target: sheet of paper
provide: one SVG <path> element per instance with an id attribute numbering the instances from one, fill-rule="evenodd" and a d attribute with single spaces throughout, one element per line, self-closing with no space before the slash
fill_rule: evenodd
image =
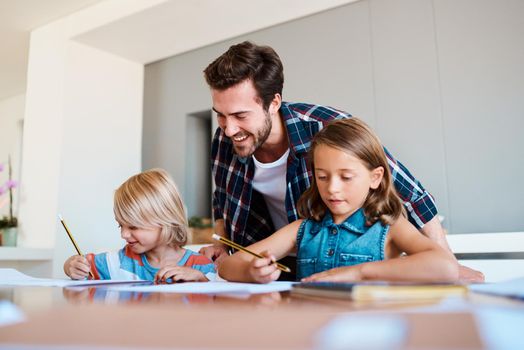
<path id="1" fill-rule="evenodd" d="M 474 292 L 490 294 L 509 297 L 521 299 L 524 299 L 524 277 L 520 278 L 497 283 L 475 284 L 468 287 Z"/>
<path id="2" fill-rule="evenodd" d="M 109 285 L 112 290 L 138 292 L 158 292 L 181 293 L 197 293 L 201 294 L 224 293 L 246 293 L 250 294 L 287 291 L 291 289 L 293 282 L 275 282 L 267 284 L 235 283 L 222 281 L 220 282 L 180 283 L 161 285 L 150 285 L 151 282 L 145 281 L 111 280 L 82 280 L 78 281 L 66 279 L 55 279 L 37 278 L 26 275 L 14 269 L 4 268 L 0 268 L 0 286 L 46 286 L 69 287 L 81 287 L 97 285 Z"/>
<path id="3" fill-rule="evenodd" d="M 227 293 L 242 293 L 251 294 L 275 292 L 286 291 L 290 290 L 293 282 L 278 281 L 266 284 L 239 283 L 229 282 L 190 282 L 169 284 L 153 285 L 136 285 L 108 286 L 107 289 L 112 290 L 131 292 L 153 292 L 176 293 L 212 294 Z"/>
<path id="4" fill-rule="evenodd" d="M 106 280 L 81 280 L 59 279 L 55 279 L 37 278 L 29 276 L 20 272 L 15 269 L 7 268 L 0 268 L 0 286 L 55 286 L 59 287 L 74 286 L 84 286 L 108 284 L 137 283 L 141 283 L 142 281 Z M 148 283 L 150 282 L 143 281 L 144 283 Z"/>

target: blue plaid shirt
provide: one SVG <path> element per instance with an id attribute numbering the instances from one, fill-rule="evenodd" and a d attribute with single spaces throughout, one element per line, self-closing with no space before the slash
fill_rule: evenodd
<path id="1" fill-rule="evenodd" d="M 252 188 L 255 168 L 252 155 L 243 159 L 234 153 L 232 141 L 218 128 L 214 136 L 212 147 L 212 169 L 216 187 L 213 197 L 214 220 L 224 219 L 226 234 L 233 240 L 242 245 L 248 245 L 266 238 L 275 231 L 273 224 L 262 194 Z M 283 102 L 279 111 L 285 125 L 290 146 L 290 152 L 287 162 L 286 191 L 285 206 L 289 223 L 299 219 L 296 207 L 299 197 L 310 186 L 312 173 L 307 160 L 307 155 L 313 136 L 327 124 L 336 119 L 350 118 L 350 114 L 329 107 L 299 103 L 289 103 Z M 385 149 L 395 187 L 406 208 L 409 220 L 416 226 L 420 228 L 437 214 L 437 209 L 432 197 L 404 166 L 399 162 Z"/>

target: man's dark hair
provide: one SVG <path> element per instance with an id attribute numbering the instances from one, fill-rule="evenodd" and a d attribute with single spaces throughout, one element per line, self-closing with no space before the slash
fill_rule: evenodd
<path id="1" fill-rule="evenodd" d="M 270 46 L 260 46 L 248 41 L 231 46 L 228 50 L 209 65 L 204 71 L 205 78 L 208 84 L 212 89 L 219 90 L 224 90 L 242 82 L 248 78 L 252 81 L 262 103 L 264 110 L 267 110 L 276 93 L 282 95 L 283 84 L 284 80 L 282 63 L 277 53 Z"/>

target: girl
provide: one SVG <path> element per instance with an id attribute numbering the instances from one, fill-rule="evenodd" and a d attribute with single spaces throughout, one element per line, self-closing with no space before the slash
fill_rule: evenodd
<path id="1" fill-rule="evenodd" d="M 156 282 L 177 281 L 207 281 L 215 275 L 215 265 L 204 256 L 181 247 L 187 243 L 187 220 L 184 206 L 174 182 L 165 170 L 153 169 L 131 177 L 116 190 L 114 198 L 114 214 L 120 228 L 121 236 L 127 243 L 121 251 L 96 254 L 89 254 L 85 257 L 77 255 L 71 257 L 64 263 L 64 271 L 71 279 L 85 279 L 91 271 L 96 279 L 152 280 Z"/>
<path id="2" fill-rule="evenodd" d="M 273 262 L 293 252 L 297 253 L 297 279 L 304 281 L 406 280 L 411 281 L 454 281 L 458 279 L 458 265 L 453 256 L 416 230 L 404 216 L 403 206 L 392 185 L 390 172 L 385 154 L 378 138 L 365 123 L 356 118 L 334 121 L 315 135 L 310 150 L 311 167 L 313 175 L 312 185 L 301 197 L 298 203 L 299 215 L 304 218 L 284 227 L 269 237 L 248 247 L 251 251 L 260 252 L 265 258 L 254 258 L 240 251 L 224 259 L 219 266 L 219 275 L 227 280 L 265 283 L 276 280 L 281 273 Z"/>

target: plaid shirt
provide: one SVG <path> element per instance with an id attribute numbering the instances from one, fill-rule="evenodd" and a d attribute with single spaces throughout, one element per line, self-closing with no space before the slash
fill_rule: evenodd
<path id="1" fill-rule="evenodd" d="M 264 239 L 275 231 L 273 224 L 262 194 L 252 188 L 255 168 L 252 156 L 241 158 L 234 153 L 232 141 L 218 128 L 215 134 L 212 145 L 212 169 L 216 187 L 213 197 L 214 220 L 224 218 L 226 234 L 233 240 L 242 245 L 248 245 Z M 279 111 L 287 131 L 290 148 L 287 166 L 285 206 L 289 222 L 299 219 L 296 207 L 299 197 L 310 186 L 312 174 L 307 161 L 307 155 L 313 136 L 328 123 L 336 119 L 348 118 L 352 115 L 328 107 L 299 103 L 289 103 L 283 102 Z M 420 228 L 437 214 L 437 210 L 433 198 L 402 164 L 398 161 L 385 149 L 395 187 L 406 208 L 409 220 L 416 226 Z"/>

